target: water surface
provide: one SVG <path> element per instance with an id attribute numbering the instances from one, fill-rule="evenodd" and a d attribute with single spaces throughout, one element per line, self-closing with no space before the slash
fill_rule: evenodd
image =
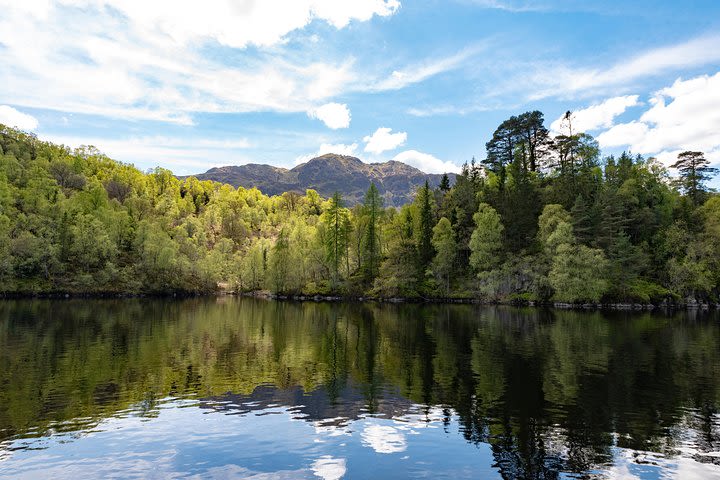
<path id="1" fill-rule="evenodd" d="M 0 302 L 0 478 L 419 478 L 720 478 L 720 322 L 717 313 L 685 312 L 674 314 L 576 312 L 468 306 L 437 306 L 274 302 L 226 297 L 185 300 L 29 300 Z"/>

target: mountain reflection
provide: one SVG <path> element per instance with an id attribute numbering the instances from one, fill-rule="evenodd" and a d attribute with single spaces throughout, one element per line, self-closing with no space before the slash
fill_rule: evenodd
<path id="1" fill-rule="evenodd" d="M 720 334 L 717 314 L 697 312 L 672 315 L 641 313 L 615 314 L 467 306 L 441 306 L 268 302 L 250 299 L 221 298 L 181 300 L 7 301 L 0 303 L 0 442 L 7 447 L 15 438 L 37 438 L 61 431 L 89 431 L 102 420 L 129 414 L 156 416 L 160 399 L 191 399 L 200 409 L 218 414 L 259 415 L 280 407 L 297 419 L 324 429 L 352 429 L 355 422 L 373 417 L 438 424 L 449 432 L 458 431 L 468 443 L 490 446 L 495 469 L 503 478 L 558 478 L 563 472 L 583 474 L 611 467 L 619 448 L 633 452 L 635 464 L 676 457 L 691 458 L 694 462 L 719 462 Z M 363 441 L 380 453 L 403 452 L 404 430 L 385 425 L 369 425 L 361 433 Z"/>

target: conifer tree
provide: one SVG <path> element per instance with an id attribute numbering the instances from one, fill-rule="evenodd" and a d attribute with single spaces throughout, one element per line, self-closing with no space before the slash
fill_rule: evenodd
<path id="1" fill-rule="evenodd" d="M 709 167 L 709 161 L 705 159 L 703 152 L 693 151 L 684 151 L 678 155 L 678 159 L 671 167 L 679 170 L 681 186 L 696 206 L 701 204 L 706 194 L 706 190 L 704 183 L 717 173 L 718 169 Z"/>
<path id="2" fill-rule="evenodd" d="M 427 179 L 424 185 L 419 191 L 416 200 L 419 208 L 418 227 L 417 231 L 418 237 L 417 245 L 418 253 L 418 268 L 420 273 L 423 274 L 429 266 L 435 254 L 433 245 L 432 244 L 433 215 L 431 199 L 431 192 Z"/>
<path id="3" fill-rule="evenodd" d="M 366 282 L 371 283 L 378 273 L 380 253 L 380 247 L 379 230 L 378 226 L 382 212 L 382 199 L 374 183 L 371 184 L 366 194 L 363 206 L 363 212 L 367 219 L 367 223 L 362 244 L 362 269 Z"/>

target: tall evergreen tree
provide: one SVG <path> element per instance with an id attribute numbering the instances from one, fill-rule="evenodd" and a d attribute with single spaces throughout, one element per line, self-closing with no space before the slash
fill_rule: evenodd
<path id="1" fill-rule="evenodd" d="M 363 206 L 363 213 L 367 219 L 362 245 L 362 269 L 366 282 L 371 283 L 374 279 L 378 272 L 380 255 L 380 245 L 379 230 L 378 226 L 382 212 L 382 207 L 383 201 L 374 183 L 371 184 L 366 194 Z"/>
<path id="2" fill-rule="evenodd" d="M 326 239 L 326 257 L 332 268 L 332 277 L 333 285 L 336 287 L 340 279 L 340 267 L 349 247 L 348 222 L 349 215 L 344 206 L 341 194 L 336 191 L 330 201 L 328 209 L 325 213 Z"/>
<path id="3" fill-rule="evenodd" d="M 447 174 L 448 173 L 444 173 L 442 177 L 438 188 L 443 192 L 447 192 L 451 189 L 449 178 Z"/>
<path id="4" fill-rule="evenodd" d="M 693 151 L 684 151 L 678 155 L 678 159 L 671 167 L 678 170 L 681 178 L 680 181 L 681 186 L 696 206 L 701 204 L 705 197 L 707 191 L 704 183 L 717 173 L 718 169 L 710 167 L 709 161 L 705 159 L 703 152 Z"/>
<path id="5" fill-rule="evenodd" d="M 434 248 L 432 244 L 432 230 L 434 225 L 433 216 L 432 194 L 427 179 L 422 187 L 419 190 L 416 198 L 416 202 L 418 209 L 418 224 L 416 233 L 417 237 L 418 261 L 418 267 L 420 272 L 424 274 L 425 271 L 429 266 L 434 256 Z"/>

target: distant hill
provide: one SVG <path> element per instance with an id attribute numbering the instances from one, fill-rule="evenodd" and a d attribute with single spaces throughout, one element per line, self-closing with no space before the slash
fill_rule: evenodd
<path id="1" fill-rule="evenodd" d="M 312 159 L 289 170 L 264 164 L 248 164 L 240 166 L 226 166 L 213 168 L 202 174 L 194 175 L 198 179 L 216 181 L 246 188 L 256 187 L 266 194 L 278 195 L 288 191 L 295 191 L 304 194 L 306 189 L 315 189 L 321 196 L 328 197 L 339 191 L 348 205 L 353 205 L 361 202 L 371 182 L 375 183 L 387 206 L 400 206 L 413 200 L 415 191 L 427 180 L 432 187 L 438 186 L 443 174 L 427 174 L 416 168 L 399 161 L 390 161 L 383 163 L 365 163 L 355 157 L 333 154 L 326 154 Z M 454 184 L 455 174 L 448 174 L 450 181 Z"/>

